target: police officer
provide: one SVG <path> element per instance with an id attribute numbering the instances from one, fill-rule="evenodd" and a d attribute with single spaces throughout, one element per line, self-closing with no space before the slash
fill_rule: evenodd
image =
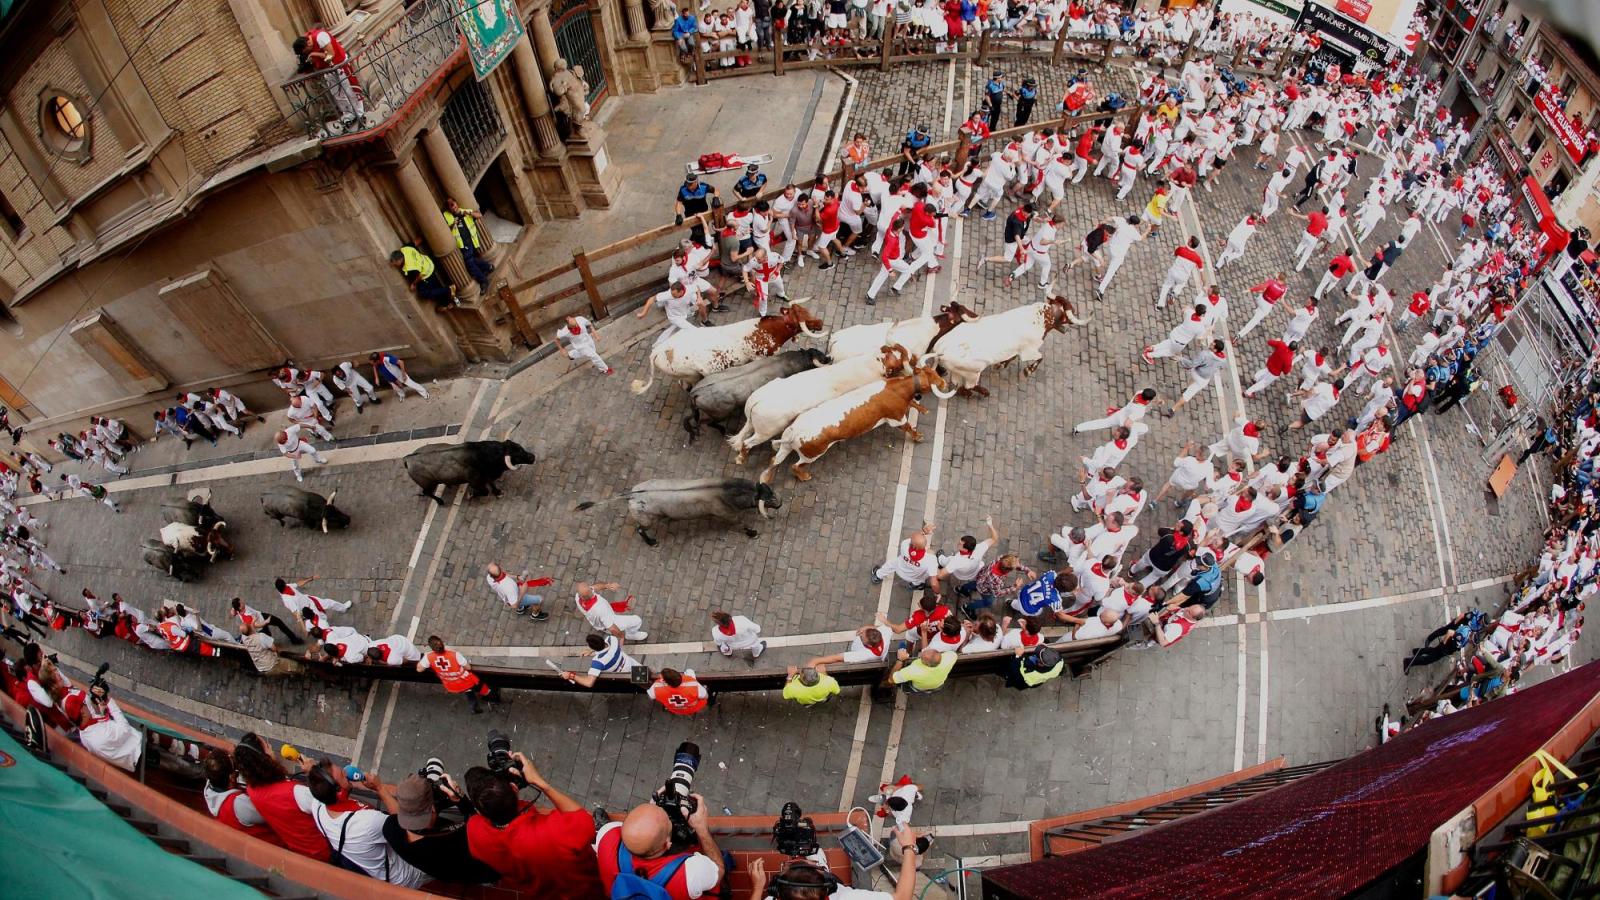
<path id="1" fill-rule="evenodd" d="M 494 268 L 482 255 L 485 245 L 481 222 L 482 216 L 478 210 L 462 208 L 454 198 L 448 198 L 442 215 L 447 226 L 451 231 L 469 274 L 483 288 L 488 288 L 488 275 Z"/>
<path id="2" fill-rule="evenodd" d="M 1031 77 L 1025 77 L 1016 93 L 1017 103 L 1014 125 L 1019 127 L 1027 124 L 1038 95 L 1038 86 L 1036 80 Z"/>
<path id="3" fill-rule="evenodd" d="M 716 188 L 700 181 L 698 174 L 692 172 L 687 175 L 684 183 L 678 190 L 675 205 L 675 222 L 680 225 L 688 218 L 698 216 L 722 204 Z M 703 222 L 698 222 L 692 228 L 691 235 L 693 242 L 703 244 L 707 242 Z"/>
<path id="4" fill-rule="evenodd" d="M 1000 119 L 1003 102 L 1006 91 L 1004 72 L 995 71 L 986 85 L 985 89 L 987 97 L 987 117 L 989 126 L 992 131 L 1001 128 Z"/>
<path id="5" fill-rule="evenodd" d="M 759 166 L 753 162 L 746 166 L 745 174 L 735 183 L 734 190 L 737 199 L 753 201 L 757 198 L 768 181 L 768 177 L 764 174 L 759 172 Z"/>
<path id="6" fill-rule="evenodd" d="M 921 155 L 931 142 L 931 134 L 927 125 L 919 124 L 908 132 L 901 145 L 901 159 L 897 172 L 897 177 L 902 178 L 909 177 L 917 169 Z"/>
<path id="7" fill-rule="evenodd" d="M 419 298 L 433 302 L 441 309 L 460 304 L 456 298 L 456 287 L 452 284 L 446 284 L 439 274 L 434 259 L 408 244 L 393 252 L 390 257 L 390 265 L 399 271 Z"/>

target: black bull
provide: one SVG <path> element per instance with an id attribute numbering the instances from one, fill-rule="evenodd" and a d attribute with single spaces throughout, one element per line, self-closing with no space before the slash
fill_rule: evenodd
<path id="1" fill-rule="evenodd" d="M 419 486 L 422 495 L 442 505 L 442 501 L 435 493 L 439 485 L 468 485 L 474 498 L 490 493 L 499 496 L 501 492 L 496 485 L 498 478 L 517 465 L 533 464 L 536 460 L 535 455 L 513 440 L 468 441 L 460 444 L 430 444 L 408 454 L 402 461 L 410 478 Z"/>

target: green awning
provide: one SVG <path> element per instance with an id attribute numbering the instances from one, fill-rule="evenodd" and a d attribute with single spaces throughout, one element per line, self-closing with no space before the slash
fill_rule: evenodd
<path id="1" fill-rule="evenodd" d="M 22 897 L 127 900 L 138 898 L 204 897 L 208 900 L 235 898 L 262 898 L 259 892 L 206 868 L 165 851 L 104 806 L 69 776 L 33 757 L 7 733 L 0 730 L 0 864 L 7 896 Z"/>

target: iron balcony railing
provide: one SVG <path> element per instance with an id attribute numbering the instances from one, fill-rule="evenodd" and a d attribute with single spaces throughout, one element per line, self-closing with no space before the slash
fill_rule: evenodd
<path id="1" fill-rule="evenodd" d="M 376 128 L 394 116 L 414 93 L 436 75 L 462 45 L 463 38 L 456 20 L 458 12 L 456 0 L 419 0 L 402 12 L 400 18 L 377 36 L 350 52 L 345 65 L 302 74 L 281 85 L 293 110 L 292 117 L 313 139 L 329 140 Z"/>

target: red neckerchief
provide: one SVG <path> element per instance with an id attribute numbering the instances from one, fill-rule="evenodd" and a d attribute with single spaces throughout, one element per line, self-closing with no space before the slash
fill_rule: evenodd
<path id="1" fill-rule="evenodd" d="M 1242 513 L 1251 507 L 1251 502 L 1248 497 L 1241 495 L 1240 500 L 1236 503 L 1235 512 Z"/>
<path id="2" fill-rule="evenodd" d="M 907 548 L 907 556 L 910 561 L 914 563 L 920 563 L 926 554 L 926 548 L 920 548 L 913 545 Z"/>
<path id="3" fill-rule="evenodd" d="M 731 636 L 736 634 L 736 625 L 731 621 L 725 625 L 718 624 L 718 631 L 723 634 Z"/>
<path id="4" fill-rule="evenodd" d="M 1126 439 L 1115 439 L 1113 442 L 1117 449 L 1126 451 L 1128 442 Z"/>
<path id="5" fill-rule="evenodd" d="M 1142 395 L 1134 397 L 1133 403 L 1137 405 L 1147 405 L 1151 401 L 1144 399 Z"/>

